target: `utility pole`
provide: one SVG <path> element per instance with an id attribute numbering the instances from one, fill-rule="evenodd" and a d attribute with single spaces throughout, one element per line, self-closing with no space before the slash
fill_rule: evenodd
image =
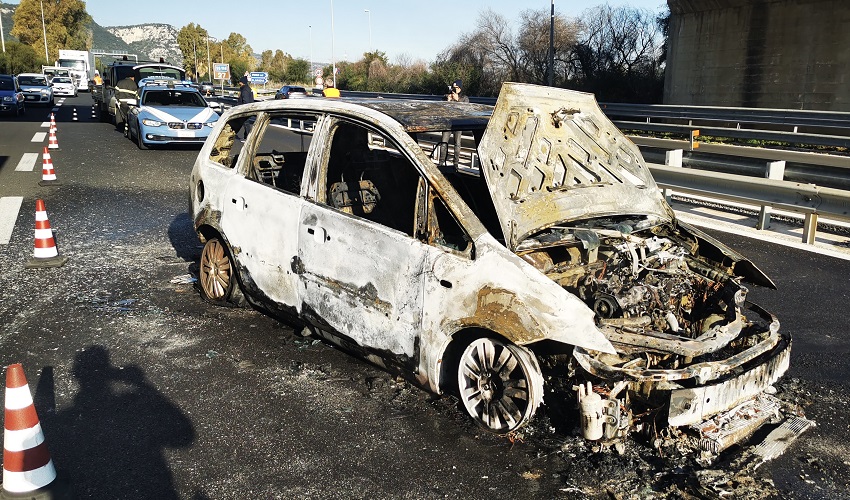
<path id="1" fill-rule="evenodd" d="M 373 51 L 372 38 L 372 32 L 371 15 L 371 11 L 368 9 L 364 9 L 364 12 L 368 14 L 369 37 L 369 51 L 371 52 Z"/>
<path id="2" fill-rule="evenodd" d="M 40 0 L 41 12 L 43 31 L 45 51 L 45 59 L 48 65 L 50 64 L 50 61 L 48 53 L 48 48 L 46 36 L 46 28 L 44 16 L 43 1 Z"/>
<path id="3" fill-rule="evenodd" d="M 312 25 L 308 25 L 310 37 L 310 68 L 309 72 L 311 81 L 313 78 L 313 46 L 312 29 Z"/>
<path id="4" fill-rule="evenodd" d="M 555 19 L 554 0 L 551 0 L 550 32 L 548 62 L 548 86 L 554 86 L 554 27 Z"/>
<path id="5" fill-rule="evenodd" d="M 0 42 L 2 42 L 2 52 L 4 53 L 6 52 L 5 45 L 5 38 L 3 29 L 2 18 L 2 14 L 0 11 Z"/>
<path id="6" fill-rule="evenodd" d="M 209 43 L 209 36 L 207 32 L 206 41 L 207 48 L 208 64 L 208 70 L 207 74 L 209 78 L 210 83 L 212 83 L 212 72 L 211 59 Z"/>
<path id="7" fill-rule="evenodd" d="M 194 78 L 196 82 L 199 82 L 198 73 L 197 53 L 196 48 L 196 39 L 197 33 L 195 33 L 195 38 L 193 38 L 193 43 L 194 65 Z"/>
<path id="8" fill-rule="evenodd" d="M 336 77 L 336 67 L 334 55 L 334 37 L 335 39 L 334 30 L 334 17 L 333 0 L 331 0 L 331 4 L 332 38 L 332 52 L 331 56 L 332 62 L 332 73 L 334 88 L 337 88 Z"/>

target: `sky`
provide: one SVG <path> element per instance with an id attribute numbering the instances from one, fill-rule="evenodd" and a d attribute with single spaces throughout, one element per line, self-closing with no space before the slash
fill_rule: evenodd
<path id="1" fill-rule="evenodd" d="M 399 57 L 432 63 L 438 54 L 458 40 L 461 34 L 471 32 L 475 27 L 479 14 L 489 9 L 512 20 L 518 19 L 520 12 L 529 9 L 550 11 L 552 0 L 466 0 L 449 2 L 430 0 L 289 0 L 267 1 L 210 0 L 198 2 L 167 0 L 137 0 L 132 3 L 112 0 L 85 0 L 87 11 L 99 25 L 106 27 L 150 23 L 167 23 L 178 29 L 193 22 L 207 30 L 212 37 L 226 38 L 232 31 L 243 35 L 255 53 L 279 49 L 297 58 L 322 62 L 360 59 L 363 53 L 375 49 L 385 52 L 391 62 L 399 62 Z M 555 14 L 577 17 L 586 9 L 607 2 L 603 0 L 555 0 Z M 606 0 L 612 7 L 625 5 L 657 12 L 666 7 L 666 0 Z M 8 4 L 20 2 L 5 0 Z"/>

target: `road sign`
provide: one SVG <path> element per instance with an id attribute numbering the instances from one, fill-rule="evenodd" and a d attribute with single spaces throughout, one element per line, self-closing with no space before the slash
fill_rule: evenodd
<path id="1" fill-rule="evenodd" d="M 315 83 L 318 87 L 319 86 L 323 85 L 324 81 L 322 77 L 323 76 L 317 76 L 315 79 Z"/>
<path id="2" fill-rule="evenodd" d="M 214 78 L 218 80 L 230 80 L 230 71 L 229 64 L 225 63 L 214 63 Z"/>
<path id="3" fill-rule="evenodd" d="M 321 77 L 323 74 L 323 69 L 319 68 L 317 69 L 316 69 L 314 73 L 316 77 Z"/>
<path id="4" fill-rule="evenodd" d="M 267 83 L 268 79 L 268 72 L 251 72 L 249 75 L 249 79 L 251 83 L 259 83 L 263 84 Z"/>

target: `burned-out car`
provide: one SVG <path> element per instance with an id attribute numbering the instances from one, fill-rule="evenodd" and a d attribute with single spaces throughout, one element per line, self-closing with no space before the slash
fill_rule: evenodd
<path id="1" fill-rule="evenodd" d="M 746 258 L 675 218 L 637 149 L 603 114 L 591 94 L 508 82 L 503 86 L 495 108 L 477 104 L 383 99 L 345 100 L 280 100 L 235 107 L 221 117 L 200 153 L 191 175 L 191 202 L 195 227 L 203 245 L 198 286 L 206 299 L 221 303 L 246 301 L 272 315 L 296 318 L 310 331 L 436 393 L 454 393 L 478 425 L 497 433 L 514 432 L 530 420 L 544 398 L 573 397 L 573 419 L 588 440 L 616 440 L 647 426 L 690 426 L 715 452 L 748 434 L 775 412 L 776 401 L 763 392 L 787 370 L 791 343 L 774 316 L 747 300 L 747 284 L 774 288 L 773 282 Z M 560 364 L 560 379 L 545 378 L 542 370 Z M 733 418 L 743 405 L 749 408 L 746 420 Z"/>

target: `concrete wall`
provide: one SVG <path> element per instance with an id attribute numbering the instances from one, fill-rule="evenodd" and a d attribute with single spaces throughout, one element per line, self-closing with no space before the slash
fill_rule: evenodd
<path id="1" fill-rule="evenodd" d="M 664 104 L 677 104 L 850 111 L 850 0 L 667 0 L 671 12 L 668 55 L 664 94 Z"/>

